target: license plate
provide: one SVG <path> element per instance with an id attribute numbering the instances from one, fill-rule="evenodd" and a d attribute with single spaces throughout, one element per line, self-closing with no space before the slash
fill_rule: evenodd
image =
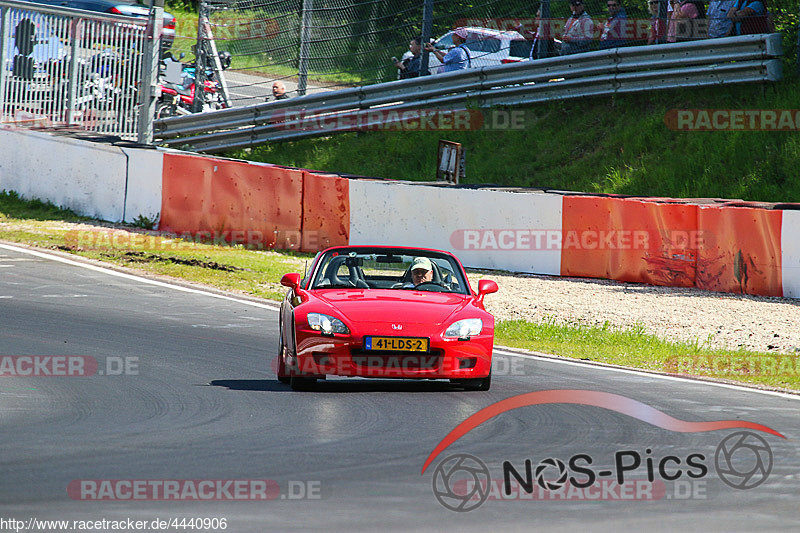
<path id="1" fill-rule="evenodd" d="M 425 352 L 429 352 L 429 338 L 394 337 L 369 336 L 364 338 L 364 344 L 365 350 L 372 351 L 402 351 Z"/>

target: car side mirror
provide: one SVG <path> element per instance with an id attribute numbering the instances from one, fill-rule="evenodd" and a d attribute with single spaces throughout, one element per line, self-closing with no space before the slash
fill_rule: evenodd
<path id="1" fill-rule="evenodd" d="M 286 273 L 281 279 L 280 283 L 284 286 L 289 287 L 295 290 L 299 289 L 301 279 L 301 275 L 298 273 Z"/>
<path id="2" fill-rule="evenodd" d="M 497 292 L 499 290 L 498 285 L 493 280 L 484 279 L 479 281 L 478 286 L 478 295 L 481 296 Z"/>

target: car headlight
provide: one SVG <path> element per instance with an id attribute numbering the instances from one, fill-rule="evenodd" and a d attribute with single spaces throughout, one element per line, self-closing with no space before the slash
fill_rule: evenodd
<path id="1" fill-rule="evenodd" d="M 307 317 L 308 323 L 312 330 L 320 331 L 324 334 L 331 335 L 335 333 L 346 334 L 350 334 L 349 330 L 343 322 L 336 318 L 328 315 L 317 313 L 308 313 Z"/>
<path id="2" fill-rule="evenodd" d="M 474 336 L 480 334 L 482 330 L 482 319 L 465 319 L 454 322 L 447 328 L 444 334 L 445 337 L 458 338 L 464 338 Z"/>

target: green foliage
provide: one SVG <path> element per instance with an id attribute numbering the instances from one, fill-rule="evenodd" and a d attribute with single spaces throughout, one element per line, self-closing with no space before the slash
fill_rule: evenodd
<path id="1" fill-rule="evenodd" d="M 10 191 L 0 190 L 0 219 L 5 218 L 25 218 L 39 220 L 59 220 L 74 221 L 87 220 L 89 219 L 77 215 L 72 211 L 60 208 L 49 202 L 43 202 L 39 199 L 29 200 L 22 199 L 16 191 Z"/>
<path id="2" fill-rule="evenodd" d="M 136 227 L 151 230 L 155 227 L 157 221 L 143 215 L 138 215 L 133 221 L 132 225 Z"/>
<path id="3" fill-rule="evenodd" d="M 761 201 L 800 202 L 800 181 L 796 178 L 800 151 L 798 132 L 735 131 L 731 132 L 686 132 L 669 130 L 663 118 L 670 109 L 796 109 L 800 94 L 800 86 L 794 78 L 772 85 L 725 86 L 624 96 L 569 100 L 527 107 L 522 130 L 430 131 L 375 131 L 268 145 L 227 154 L 234 157 L 341 173 L 422 181 L 435 179 L 436 153 L 439 138 L 459 142 L 466 148 L 467 183 L 536 187 L 551 189 L 652 196 L 737 198 Z"/>
<path id="4" fill-rule="evenodd" d="M 498 344 L 609 364 L 619 365 L 661 372 L 676 372 L 676 359 L 717 360 L 727 363 L 717 370 L 696 365 L 688 372 L 694 374 L 793 389 L 800 387 L 800 377 L 795 373 L 766 372 L 758 374 L 739 371 L 738 367 L 727 364 L 736 359 L 756 357 L 760 360 L 771 359 L 778 361 L 798 357 L 769 353 L 712 349 L 704 342 L 672 342 L 647 334 L 641 324 L 628 328 L 617 328 L 608 323 L 598 326 L 590 326 L 574 323 L 560 323 L 552 318 L 538 323 L 519 320 L 498 322 L 495 331 L 495 339 Z M 781 366 L 777 362 L 773 368 Z"/>

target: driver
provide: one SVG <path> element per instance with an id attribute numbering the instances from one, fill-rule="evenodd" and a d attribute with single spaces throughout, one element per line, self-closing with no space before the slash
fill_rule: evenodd
<path id="1" fill-rule="evenodd" d="M 433 267 L 430 259 L 423 257 L 416 257 L 412 263 L 411 268 L 411 281 L 415 287 L 423 283 L 433 281 Z"/>

